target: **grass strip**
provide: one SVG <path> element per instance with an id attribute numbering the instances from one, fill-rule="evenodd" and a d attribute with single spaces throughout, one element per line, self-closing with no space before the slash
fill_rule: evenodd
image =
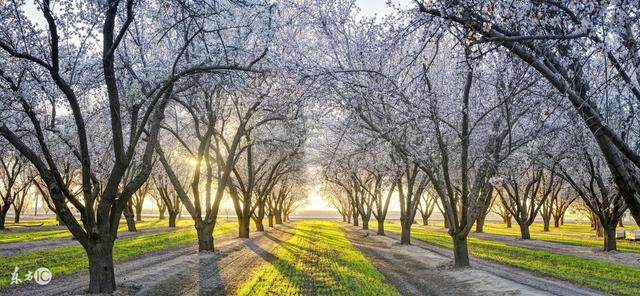
<path id="1" fill-rule="evenodd" d="M 83 270 L 88 269 L 88 260 L 85 252 L 81 245 L 43 251 L 34 253 L 24 254 L 0 258 L 0 288 L 10 285 L 11 274 L 16 266 L 20 268 L 22 277 L 28 270 L 33 271 L 40 267 L 47 267 L 52 272 L 54 279 L 58 276 L 72 274 Z M 114 261 L 121 261 L 137 255 L 149 252 L 184 246 L 197 241 L 197 236 L 194 228 L 186 228 L 174 231 L 141 236 L 133 238 L 116 240 L 113 251 L 113 257 Z M 214 232 L 214 236 L 219 236 L 228 233 L 237 229 L 237 223 L 232 222 L 228 223 L 218 223 Z"/>
<path id="2" fill-rule="evenodd" d="M 386 283 L 384 277 L 346 238 L 336 223 L 325 221 L 304 221 L 296 224 L 296 231 L 294 236 L 277 247 L 275 254 L 277 260 L 258 269 L 252 279 L 239 289 L 238 295 L 400 295 L 393 287 Z"/>
<path id="3" fill-rule="evenodd" d="M 475 238 L 469 238 L 468 243 L 470 253 L 475 257 L 489 260 L 568 281 L 618 295 L 640 295 L 640 269 L 628 266 L 567 255 L 555 254 L 544 251 L 533 250 L 511 246 L 501 243 Z M 452 248 L 452 240 L 447 233 L 436 231 L 429 231 L 415 226 L 412 230 L 412 238 L 445 248 Z M 389 223 L 384 226 L 391 233 L 400 234 L 400 225 L 393 223 Z"/>

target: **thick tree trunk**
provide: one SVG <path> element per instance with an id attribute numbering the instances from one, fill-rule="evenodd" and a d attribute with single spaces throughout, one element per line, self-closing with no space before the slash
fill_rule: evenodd
<path id="1" fill-rule="evenodd" d="M 89 293 L 94 294 L 111 294 L 116 288 L 112 253 L 113 249 L 113 242 L 90 242 L 86 251 L 89 263 Z"/>
<path id="2" fill-rule="evenodd" d="M 410 245 L 411 243 L 411 224 L 413 223 L 402 222 L 401 225 L 401 239 L 400 244 L 403 245 Z"/>
<path id="3" fill-rule="evenodd" d="M 135 210 L 136 212 L 136 222 L 141 222 L 142 220 L 142 206 L 138 207 L 137 206 Z"/>
<path id="4" fill-rule="evenodd" d="M 380 235 L 385 235 L 384 224 L 384 220 L 382 219 L 378 219 L 377 222 L 377 234 Z"/>
<path id="5" fill-rule="evenodd" d="M 563 214 L 560 219 L 560 225 L 564 225 L 564 219 L 565 215 Z"/>
<path id="6" fill-rule="evenodd" d="M 169 227 L 173 228 L 176 227 L 176 223 L 177 213 L 173 213 L 169 212 Z"/>
<path id="7" fill-rule="evenodd" d="M 137 231 L 135 219 L 133 213 L 129 207 L 125 207 L 123 214 L 127 223 L 128 231 L 132 232 L 136 232 Z"/>
<path id="8" fill-rule="evenodd" d="M 275 227 L 274 226 L 274 218 L 273 214 L 269 214 L 268 217 L 268 226 L 271 228 Z"/>
<path id="9" fill-rule="evenodd" d="M 484 229 L 485 217 L 478 217 L 478 219 L 476 221 L 476 225 L 475 232 L 478 233 L 483 233 L 484 231 Z"/>
<path id="10" fill-rule="evenodd" d="M 249 234 L 250 230 L 249 231 L 250 223 L 250 219 L 244 218 L 239 221 L 238 220 L 239 228 L 239 237 L 242 238 L 249 238 Z"/>
<path id="11" fill-rule="evenodd" d="M 369 219 L 367 219 L 363 217 L 362 222 L 362 229 L 365 230 L 369 230 Z"/>
<path id="12" fill-rule="evenodd" d="M 444 228 L 449 229 L 450 227 L 448 219 L 445 217 L 444 220 Z"/>
<path id="13" fill-rule="evenodd" d="M 354 214 L 353 217 L 353 225 L 355 226 L 359 226 L 359 223 L 358 214 Z"/>
<path id="14" fill-rule="evenodd" d="M 624 215 L 620 217 L 618 221 L 618 225 L 616 226 L 620 227 L 624 227 L 624 222 L 623 224 L 624 216 Z"/>
<path id="15" fill-rule="evenodd" d="M 351 221 L 351 215 L 346 215 L 347 217 L 347 223 L 349 223 L 350 225 Z"/>
<path id="16" fill-rule="evenodd" d="M 263 219 L 259 218 L 257 218 L 253 220 L 255 221 L 257 231 L 264 232 L 265 230 L 263 222 Z"/>
<path id="17" fill-rule="evenodd" d="M 0 229 L 5 229 L 6 215 L 7 211 L 3 210 L 0 210 Z"/>
<path id="18" fill-rule="evenodd" d="M 275 214 L 275 224 L 283 224 L 282 217 L 280 211 L 276 211 Z"/>
<path id="19" fill-rule="evenodd" d="M 617 249 L 616 244 L 616 227 L 614 226 L 612 227 L 608 227 L 605 231 L 606 234 L 604 242 L 604 251 L 614 251 Z"/>
<path id="20" fill-rule="evenodd" d="M 560 226 L 560 217 L 554 217 L 554 228 L 559 228 Z"/>
<path id="21" fill-rule="evenodd" d="M 213 230 L 214 226 L 213 224 L 203 224 L 196 227 L 198 238 L 198 247 L 199 252 L 213 252 L 214 250 Z"/>
<path id="22" fill-rule="evenodd" d="M 426 226 L 430 225 L 429 224 L 429 217 L 425 216 L 422 216 L 423 225 Z"/>
<path id="23" fill-rule="evenodd" d="M 21 212 L 19 211 L 14 211 L 14 223 L 20 223 L 20 218 Z"/>
<path id="24" fill-rule="evenodd" d="M 521 239 L 525 239 L 526 240 L 531 239 L 530 234 L 529 226 L 526 222 L 524 223 L 519 223 L 521 234 Z"/>
<path id="25" fill-rule="evenodd" d="M 596 236 L 599 237 L 603 237 L 604 235 L 604 230 L 602 224 L 598 221 L 597 220 L 595 224 Z"/>
<path id="26" fill-rule="evenodd" d="M 124 207 L 123 211 L 123 215 L 125 218 L 127 224 L 128 230 L 128 231 L 132 232 L 136 232 L 137 230 L 136 226 L 135 219 L 132 207 L 132 205 L 130 202 Z"/>
<path id="27" fill-rule="evenodd" d="M 344 214 L 340 215 L 342 216 L 342 222 L 344 222 L 342 223 L 347 222 L 346 216 Z"/>
<path id="28" fill-rule="evenodd" d="M 165 218 L 165 214 L 166 210 L 159 210 L 159 220 L 164 220 Z"/>
<path id="29" fill-rule="evenodd" d="M 453 236 L 454 252 L 454 267 L 467 267 L 470 265 L 469 260 L 467 241 L 466 237 Z"/>
<path id="30" fill-rule="evenodd" d="M 549 232 L 550 230 L 550 221 L 551 217 L 549 215 L 547 218 L 543 217 L 543 231 L 545 232 Z"/>

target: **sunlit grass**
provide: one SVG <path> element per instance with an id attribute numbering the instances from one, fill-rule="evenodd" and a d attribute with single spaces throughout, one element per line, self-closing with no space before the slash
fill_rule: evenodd
<path id="1" fill-rule="evenodd" d="M 17 266 L 25 273 L 30 270 L 33 271 L 40 267 L 46 267 L 50 269 L 54 277 L 64 275 L 75 273 L 88 268 L 88 260 L 84 250 L 79 244 L 78 246 L 67 247 L 33 253 L 0 258 L 0 287 L 9 286 L 11 277 L 10 274 L 14 271 L 14 267 Z M 113 252 L 114 261 L 124 260 L 133 256 L 149 252 L 184 246 L 193 243 L 197 241 L 197 237 L 194 227 L 180 229 L 175 231 L 141 236 L 133 238 L 116 240 Z M 237 230 L 237 223 L 233 222 L 225 223 L 218 222 L 213 235 L 218 236 Z"/>
<path id="2" fill-rule="evenodd" d="M 336 223 L 325 221 L 305 221 L 297 224 L 295 235 L 280 245 L 276 250 L 275 255 L 277 259 L 273 262 L 264 266 L 258 270 L 252 279 L 239 289 L 238 295 L 398 295 L 397 291 L 391 286 L 386 283 L 384 277 L 379 272 L 346 238 Z"/>
<path id="3" fill-rule="evenodd" d="M 543 232 L 543 224 L 537 222 L 531 225 L 530 230 L 532 239 L 579 246 L 595 248 L 602 248 L 604 238 L 596 236 L 594 231 L 591 229 L 589 224 L 568 223 L 558 228 L 551 226 L 550 232 Z M 513 228 L 507 228 L 505 223 L 493 222 L 486 221 L 484 228 L 484 232 L 490 234 L 494 234 L 515 237 L 520 237 L 520 231 L 518 226 L 514 221 Z M 640 243 L 623 240 L 618 240 L 617 244 L 618 250 L 623 251 L 636 252 L 640 252 Z M 617 229 L 635 230 L 639 230 L 640 228 L 634 225 L 625 225 L 625 227 Z M 436 227 L 444 227 L 442 221 L 434 221 L 431 225 Z M 442 232 L 447 230 L 442 228 Z"/>
<path id="4" fill-rule="evenodd" d="M 50 230 L 38 230 L 12 233 L 11 231 L 0 234 L 0 244 L 7 243 L 13 243 L 52 239 L 67 238 L 71 237 L 71 233 L 67 230 L 65 226 L 60 226 L 60 229 Z M 144 220 L 136 223 L 137 230 L 142 230 L 156 228 L 168 227 L 168 220 L 148 219 L 150 220 Z M 29 220 L 30 225 L 35 225 L 46 224 L 42 226 L 58 225 L 55 220 Z M 179 227 L 189 226 L 193 225 L 193 219 L 182 219 L 176 221 L 176 226 Z M 127 228 L 125 220 L 121 220 L 119 228 L 119 231 L 126 231 Z M 11 227 L 14 229 L 17 227 Z"/>
<path id="5" fill-rule="evenodd" d="M 640 295 L 640 269 L 628 266 L 572 256 L 552 253 L 511 246 L 505 244 L 471 237 L 468 241 L 470 253 L 476 257 L 493 261 L 569 281 L 619 295 Z M 442 247 L 452 248 L 452 241 L 449 235 L 444 232 L 429 230 L 417 227 L 412 227 L 412 238 Z M 400 226 L 393 222 L 385 225 L 389 233 L 400 234 Z"/>

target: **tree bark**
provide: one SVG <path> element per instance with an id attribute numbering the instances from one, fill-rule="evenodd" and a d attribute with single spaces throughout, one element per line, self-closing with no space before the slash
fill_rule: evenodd
<path id="1" fill-rule="evenodd" d="M 411 243 L 411 222 L 407 223 L 403 222 L 401 224 L 401 239 L 400 244 L 403 245 L 410 245 Z"/>
<path id="2" fill-rule="evenodd" d="M 550 230 L 550 221 L 551 217 L 550 216 L 544 217 L 543 215 L 543 231 L 545 232 L 549 232 Z"/>
<path id="3" fill-rule="evenodd" d="M 239 228 L 239 237 L 242 238 L 249 238 L 249 234 L 250 230 L 249 229 L 250 223 L 250 219 L 243 219 L 239 221 L 238 220 Z"/>
<path id="4" fill-rule="evenodd" d="M 274 226 L 274 218 L 273 214 L 269 214 L 268 217 L 268 226 L 271 228 L 275 227 Z"/>
<path id="5" fill-rule="evenodd" d="M 384 224 L 384 220 L 380 219 L 378 219 L 377 222 L 377 234 L 380 235 L 385 235 Z"/>
<path id="6" fill-rule="evenodd" d="M 111 294 L 116 288 L 112 253 L 113 249 L 113 242 L 105 241 L 100 242 L 90 242 L 86 251 L 89 263 L 89 293 L 96 294 Z"/>
<path id="7" fill-rule="evenodd" d="M 14 223 L 20 223 L 20 218 L 21 212 L 19 211 L 14 211 Z"/>
<path id="8" fill-rule="evenodd" d="M 7 213 L 8 212 L 3 209 L 0 209 L 0 229 L 5 229 L 6 215 Z"/>
<path id="9" fill-rule="evenodd" d="M 169 227 L 174 228 L 176 227 L 176 223 L 177 213 L 173 213 L 169 212 Z"/>
<path id="10" fill-rule="evenodd" d="M 136 215 L 136 222 L 141 222 L 142 220 L 142 206 L 135 208 L 136 213 L 135 217 Z"/>
<path id="11" fill-rule="evenodd" d="M 133 212 L 130 205 L 127 205 L 123 211 L 123 214 L 127 223 L 128 231 L 133 232 L 137 232 L 136 223 L 133 213 Z"/>
<path id="12" fill-rule="evenodd" d="M 359 226 L 359 222 L 358 215 L 359 214 L 355 213 L 353 215 L 353 225 L 355 226 Z"/>
<path id="13" fill-rule="evenodd" d="M 485 217 L 480 218 L 479 216 L 478 219 L 476 221 L 476 225 L 475 232 L 478 233 L 483 233 L 484 231 L 484 229 Z"/>
<path id="14" fill-rule="evenodd" d="M 554 217 L 554 228 L 559 228 L 560 226 L 560 217 Z"/>
<path id="15" fill-rule="evenodd" d="M 363 216 L 362 223 L 362 229 L 365 230 L 369 230 L 369 220 L 364 218 Z"/>
<path id="16" fill-rule="evenodd" d="M 606 237 L 605 235 L 604 246 L 604 251 L 614 251 L 617 249 L 616 244 L 616 230 L 615 223 L 613 227 L 609 226 L 606 230 L 605 228 Z"/>
<path id="17" fill-rule="evenodd" d="M 255 221 L 257 231 L 264 232 L 265 230 L 263 222 L 263 219 L 259 218 L 257 218 L 253 220 Z"/>
<path id="18" fill-rule="evenodd" d="M 454 250 L 454 267 L 467 267 L 470 265 L 469 260 L 467 241 L 467 237 L 457 236 L 453 236 Z"/>
<path id="19" fill-rule="evenodd" d="M 198 238 L 198 248 L 199 252 L 213 252 L 214 250 L 213 230 L 214 226 L 213 224 L 203 224 L 196 227 Z"/>
<path id="20" fill-rule="evenodd" d="M 275 211 L 275 224 L 283 224 L 282 217 L 280 211 Z"/>
<path id="21" fill-rule="evenodd" d="M 159 220 L 164 220 L 165 218 L 165 214 L 166 210 L 159 210 Z"/>
<path id="22" fill-rule="evenodd" d="M 530 234 L 529 226 L 526 222 L 524 223 L 519 223 L 521 234 L 521 239 L 522 239 L 526 240 L 531 239 Z"/>

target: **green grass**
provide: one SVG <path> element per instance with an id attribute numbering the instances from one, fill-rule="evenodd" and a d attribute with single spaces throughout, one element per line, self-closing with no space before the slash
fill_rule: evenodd
<path id="1" fill-rule="evenodd" d="M 640 295 L 640 269 L 628 266 L 572 256 L 563 255 L 511 246 L 501 243 L 475 238 L 469 238 L 468 243 L 470 252 L 473 256 L 520 268 L 587 286 L 617 295 Z M 440 231 L 430 231 L 417 227 L 413 227 L 411 237 L 415 239 L 446 248 L 452 248 L 452 240 L 448 234 Z M 386 229 L 391 233 L 400 234 L 400 225 L 390 223 L 385 225 Z"/>
<path id="2" fill-rule="evenodd" d="M 54 277 L 64 275 L 75 273 L 88 268 L 88 260 L 85 252 L 81 245 L 67 247 L 27 254 L 5 257 L 0 259 L 0 288 L 10 285 L 10 275 L 16 265 L 20 268 L 22 274 L 30 270 L 32 271 L 40 267 L 46 267 L 50 269 Z M 134 238 L 116 240 L 113 252 L 114 261 L 124 260 L 133 256 L 149 252 L 183 246 L 190 244 L 198 240 L 194 228 L 186 228 L 170 232 L 145 235 Z M 219 222 L 214 232 L 215 237 L 237 230 L 237 223 L 234 222 L 224 223 Z"/>
<path id="3" fill-rule="evenodd" d="M 532 239 L 565 244 L 586 247 L 603 249 L 604 237 L 597 237 L 588 224 L 580 224 L 576 223 L 566 224 L 558 228 L 551 227 L 549 232 L 543 232 L 543 223 L 535 223 L 530 226 L 531 237 Z M 506 224 L 502 223 L 486 221 L 484 228 L 484 233 L 515 237 L 520 237 L 520 231 L 518 226 L 514 221 L 513 228 L 506 228 Z M 622 240 L 618 240 L 617 244 L 618 250 L 622 251 L 635 252 L 640 253 L 640 243 Z M 638 226 L 632 225 L 625 225 L 625 227 L 617 229 L 638 230 Z M 442 221 L 435 221 L 430 225 L 435 226 L 443 227 Z M 438 230 L 447 231 L 443 228 Z"/>
<path id="4" fill-rule="evenodd" d="M 3 233 L 0 237 L 0 244 L 9 243 L 13 243 L 52 239 L 66 238 L 71 237 L 71 233 L 64 226 L 60 226 L 61 229 L 49 230 L 37 230 L 25 232 L 7 233 Z M 142 230 L 154 228 L 168 227 L 168 220 L 161 220 L 153 219 L 151 220 L 144 220 L 136 224 L 138 230 Z M 50 225 L 49 220 L 30 220 L 27 224 L 34 225 L 38 225 L 43 222 L 47 226 L 58 225 L 54 220 L 50 220 L 54 223 Z M 193 219 L 183 219 L 176 221 L 176 226 L 179 227 L 193 225 Z M 127 231 L 126 221 L 122 220 L 119 227 L 119 231 Z M 10 228 L 16 228 L 15 226 Z"/>
<path id="5" fill-rule="evenodd" d="M 270 264 L 266 264 L 256 272 L 252 279 L 239 289 L 238 295 L 400 295 L 393 287 L 386 283 L 383 276 L 346 238 L 336 223 L 325 221 L 305 221 L 297 224 L 295 235 L 280 245 L 275 252 L 276 260 Z"/>

